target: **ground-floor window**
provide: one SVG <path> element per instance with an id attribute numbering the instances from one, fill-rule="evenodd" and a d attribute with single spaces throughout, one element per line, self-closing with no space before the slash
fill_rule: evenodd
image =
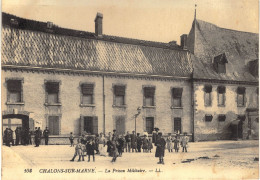
<path id="1" fill-rule="evenodd" d="M 120 134 L 118 135 L 123 134 L 125 133 L 125 117 L 123 116 L 116 116 L 115 119 L 115 127 L 117 134 Z"/>
<path id="2" fill-rule="evenodd" d="M 179 117 L 175 118 L 174 119 L 174 123 L 173 123 L 174 125 L 173 130 L 174 128 L 174 133 L 182 133 L 181 126 L 181 118 L 177 118 Z"/>
<path id="3" fill-rule="evenodd" d="M 49 116 L 48 119 L 48 126 L 50 134 L 51 135 L 59 135 L 59 116 Z"/>
<path id="4" fill-rule="evenodd" d="M 84 120 L 83 130 L 88 133 L 93 134 L 98 134 L 98 121 L 97 117 L 86 116 L 85 115 Z"/>
<path id="5" fill-rule="evenodd" d="M 154 127 L 154 117 L 146 117 L 146 131 L 149 133 L 147 134 L 152 134 Z"/>

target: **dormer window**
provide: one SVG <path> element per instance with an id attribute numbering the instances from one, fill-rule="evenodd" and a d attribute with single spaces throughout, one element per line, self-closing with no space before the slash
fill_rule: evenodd
<path id="1" fill-rule="evenodd" d="M 255 60 L 249 61 L 248 64 L 249 71 L 253 76 L 257 77 L 258 75 L 259 60 L 257 59 Z"/>
<path id="2" fill-rule="evenodd" d="M 225 53 L 224 53 L 222 54 L 221 54 L 217 56 L 214 57 L 214 60 L 213 65 L 217 73 L 226 73 L 226 63 L 228 63 Z"/>

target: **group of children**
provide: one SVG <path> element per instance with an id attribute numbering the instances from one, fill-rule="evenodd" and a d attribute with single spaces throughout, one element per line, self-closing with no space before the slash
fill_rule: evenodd
<path id="1" fill-rule="evenodd" d="M 108 156 L 113 157 L 111 162 L 115 162 L 118 156 L 121 157 L 123 152 L 130 152 L 130 149 L 132 149 L 132 152 L 141 152 L 141 147 L 143 150 L 143 152 L 150 152 L 153 147 L 152 140 L 148 138 L 148 134 L 144 134 L 142 138 L 138 132 L 136 136 L 133 130 L 133 134 L 129 134 L 128 131 L 126 136 L 122 135 L 116 135 L 115 129 L 113 134 L 109 133 L 106 138 L 102 132 L 100 135 L 85 135 L 81 136 L 77 139 L 77 143 L 75 147 L 75 152 L 73 157 L 71 160 L 73 162 L 77 155 L 79 157 L 78 161 L 84 161 L 85 152 L 88 157 L 88 163 L 90 160 L 90 156 L 92 156 L 95 162 L 95 153 L 105 157 L 108 152 Z M 170 133 L 166 140 L 166 146 L 169 152 L 172 152 L 174 148 L 176 153 L 177 151 L 178 153 L 180 144 L 183 148 L 183 152 L 187 152 L 188 137 L 186 135 L 180 139 L 177 135 L 173 139 Z M 74 138 L 72 132 L 69 138 L 71 145 L 71 147 L 74 146 Z M 107 147 L 107 150 L 104 148 Z"/>

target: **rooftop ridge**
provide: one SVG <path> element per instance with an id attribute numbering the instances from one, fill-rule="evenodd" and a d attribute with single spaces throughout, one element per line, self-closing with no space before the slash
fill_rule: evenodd
<path id="1" fill-rule="evenodd" d="M 11 26 L 11 24 L 10 20 L 13 19 L 17 19 L 22 24 L 15 28 L 34 31 L 37 31 L 45 33 L 62 35 L 78 37 L 83 38 L 87 38 L 112 42 L 130 44 L 137 45 L 154 47 L 168 49 L 184 51 L 188 51 L 187 50 L 183 50 L 179 45 L 170 45 L 169 43 L 163 42 L 152 41 L 139 39 L 123 37 L 116 36 L 103 34 L 103 36 L 101 37 L 96 36 L 94 32 L 84 31 L 66 28 L 61 27 L 54 24 L 53 27 L 53 31 L 46 31 L 47 23 L 49 22 L 45 22 L 34 20 L 19 17 L 15 15 L 3 12 L 2 13 L 2 25 L 5 26 Z"/>
<path id="2" fill-rule="evenodd" d="M 255 33 L 251 32 L 243 31 L 231 29 L 222 27 L 219 27 L 218 25 L 205 21 L 198 19 L 194 20 L 197 21 L 199 23 L 204 23 L 209 25 L 214 26 L 220 29 L 231 31 L 237 32 L 244 33 L 252 34 L 259 35 L 259 33 Z"/>

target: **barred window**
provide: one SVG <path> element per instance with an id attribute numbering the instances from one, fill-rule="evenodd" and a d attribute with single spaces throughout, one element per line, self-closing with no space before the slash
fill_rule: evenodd
<path id="1" fill-rule="evenodd" d="M 212 86 L 210 85 L 205 85 L 204 88 L 205 95 L 204 96 L 204 102 L 205 106 L 211 106 L 211 102 L 212 104 L 211 99 Z"/>
<path id="2" fill-rule="evenodd" d="M 59 83 L 57 82 L 46 82 L 45 86 L 46 86 L 47 102 L 47 103 L 51 104 L 55 103 L 59 103 Z"/>
<path id="3" fill-rule="evenodd" d="M 114 105 L 119 106 L 125 105 L 125 86 L 119 85 L 115 85 L 114 88 Z"/>
<path id="4" fill-rule="evenodd" d="M 211 122 L 213 118 L 213 116 L 208 114 L 206 115 L 205 116 L 205 121 L 207 122 Z"/>
<path id="5" fill-rule="evenodd" d="M 181 88 L 173 88 L 172 91 L 173 105 L 173 107 L 181 107 L 182 105 L 182 95 L 183 89 Z"/>
<path id="6" fill-rule="evenodd" d="M 144 106 L 154 106 L 154 101 L 155 87 L 144 87 Z"/>
<path id="7" fill-rule="evenodd" d="M 245 87 L 238 87 L 237 90 L 237 106 L 244 106 L 245 104 L 245 89 L 246 91 Z"/>
<path id="8" fill-rule="evenodd" d="M 8 80 L 7 83 L 7 91 L 8 89 L 7 100 L 8 102 L 13 103 L 22 102 L 22 85 L 21 80 Z"/>
<path id="9" fill-rule="evenodd" d="M 81 87 L 82 97 L 81 104 L 93 104 L 93 99 L 94 89 L 94 85 L 92 84 L 82 84 Z"/>
<path id="10" fill-rule="evenodd" d="M 218 120 L 221 121 L 225 121 L 226 119 L 226 115 L 221 114 L 221 115 L 218 116 Z"/>
<path id="11" fill-rule="evenodd" d="M 225 104 L 225 97 L 226 87 L 224 86 L 218 86 L 217 91 L 218 89 L 218 105 L 220 106 L 224 106 Z"/>

